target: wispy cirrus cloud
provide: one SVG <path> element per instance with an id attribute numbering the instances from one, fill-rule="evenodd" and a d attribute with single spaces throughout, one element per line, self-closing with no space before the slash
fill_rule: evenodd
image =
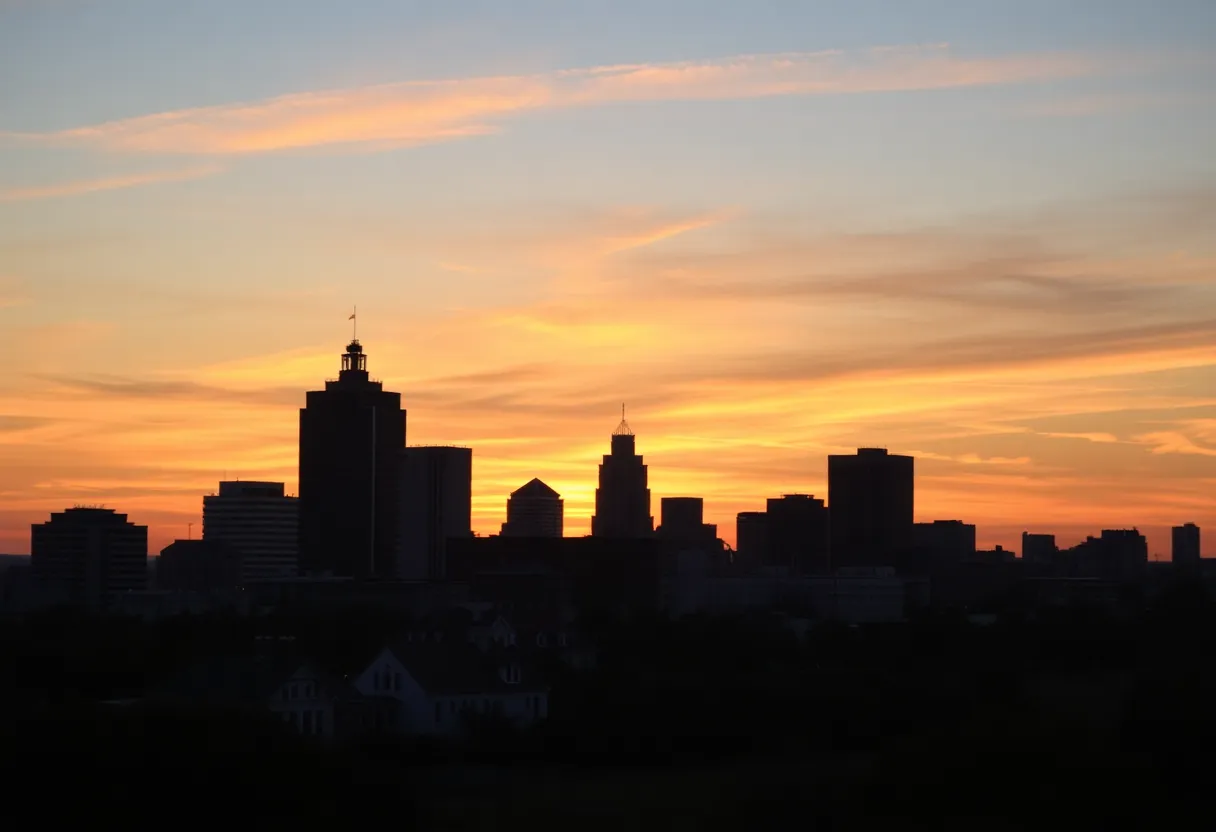
<path id="1" fill-rule="evenodd" d="M 1208 447 L 1197 443 L 1194 439 L 1179 431 L 1156 431 L 1135 436 L 1136 441 L 1150 447 L 1153 454 L 1180 454 L 1216 457 L 1216 447 Z"/>
<path id="2" fill-rule="evenodd" d="M 706 61 L 602 66 L 528 75 L 394 83 L 357 88 L 292 94 L 251 102 L 171 111 L 46 133 L 0 133 L 11 140 L 122 152 L 176 154 L 231 155 L 339 145 L 405 145 L 449 140 L 496 131 L 498 122 L 513 115 L 543 110 L 627 102 L 740 99 L 792 95 L 821 95 L 928 90 L 1029 82 L 1101 72 L 1110 62 L 1093 56 L 1069 54 L 1027 54 L 993 57 L 960 57 L 946 45 L 873 48 L 857 52 L 840 51 L 745 55 Z"/>
<path id="3" fill-rule="evenodd" d="M 181 169 L 80 180 L 33 186 L 0 188 L 0 202 L 10 202 L 43 199 L 130 188 L 153 184 L 177 182 L 203 178 L 220 172 L 222 168 L 216 165 L 205 165 Z"/>

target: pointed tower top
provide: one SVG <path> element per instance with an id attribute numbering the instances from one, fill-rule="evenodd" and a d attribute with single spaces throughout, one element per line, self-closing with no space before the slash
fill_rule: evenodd
<path id="1" fill-rule="evenodd" d="M 633 436 L 634 434 L 625 418 L 625 405 L 622 403 L 622 416 L 621 421 L 613 433 L 613 436 Z"/>

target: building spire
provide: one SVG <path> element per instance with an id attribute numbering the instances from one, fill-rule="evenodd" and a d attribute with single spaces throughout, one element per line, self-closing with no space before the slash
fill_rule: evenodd
<path id="1" fill-rule="evenodd" d="M 621 421 L 613 433 L 613 436 L 633 436 L 634 434 L 625 418 L 625 406 L 622 402 L 622 416 Z"/>

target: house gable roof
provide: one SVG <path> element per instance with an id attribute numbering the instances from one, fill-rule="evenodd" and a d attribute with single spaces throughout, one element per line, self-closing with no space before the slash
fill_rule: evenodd
<path id="1" fill-rule="evenodd" d="M 501 653 L 487 655 L 468 644 L 425 644 L 402 642 L 390 647 L 393 653 L 422 689 L 430 695 L 501 695 L 505 694 L 546 692 L 548 688 L 530 675 L 526 667 L 521 666 L 522 675 L 520 683 L 511 684 L 505 681 L 499 671 L 506 665 L 519 663 L 514 655 Z"/>

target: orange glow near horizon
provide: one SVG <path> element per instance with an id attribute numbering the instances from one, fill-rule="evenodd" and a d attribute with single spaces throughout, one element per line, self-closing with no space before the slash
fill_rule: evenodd
<path id="1" fill-rule="evenodd" d="M 202 498 L 226 478 L 296 482 L 298 413 L 308 392 L 336 375 L 353 304 L 373 376 L 404 396 L 410 444 L 457 444 L 474 448 L 473 524 L 480 534 L 498 533 L 509 492 L 537 476 L 563 495 L 568 535 L 588 533 L 598 469 L 623 400 L 649 469 L 656 521 L 662 496 L 701 496 L 722 538 L 734 543 L 734 516 L 787 492 L 826 496 L 826 456 L 875 445 L 916 457 L 916 519 L 975 522 L 981 546 L 1019 548 L 1021 531 L 1054 532 L 1063 546 L 1110 527 L 1140 527 L 1156 556 L 1169 557 L 1168 527 L 1190 521 L 1209 528 L 1205 554 L 1216 557 L 1216 274 L 1208 108 L 1193 108 L 1196 125 L 1165 132 L 1130 108 L 1091 103 L 1152 100 L 1192 108 L 1197 57 L 1183 49 L 1135 52 L 1097 43 L 1058 53 L 941 45 L 766 52 L 642 63 L 608 63 L 598 41 L 584 63 L 442 60 L 427 68 L 391 63 L 205 88 L 131 87 L 131 99 L 60 107 L 54 95 L 30 95 L 0 133 L 0 552 L 28 552 L 30 524 L 76 503 L 105 504 L 148 526 L 154 553 L 201 521 Z"/>

